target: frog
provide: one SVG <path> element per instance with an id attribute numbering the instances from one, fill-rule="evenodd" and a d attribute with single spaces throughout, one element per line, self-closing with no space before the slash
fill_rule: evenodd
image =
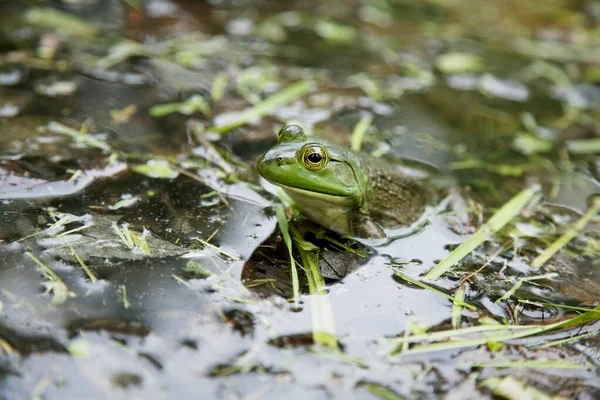
<path id="1" fill-rule="evenodd" d="M 300 125 L 288 124 L 279 131 L 276 144 L 257 159 L 256 168 L 259 174 L 270 183 L 280 187 L 291 197 L 302 214 L 310 220 L 334 232 L 360 238 L 382 239 L 387 237 L 386 230 L 409 226 L 419 219 L 435 196 L 435 191 L 426 185 L 431 176 L 431 171 L 410 165 L 394 165 L 387 161 L 356 152 L 322 138 L 307 135 Z"/>

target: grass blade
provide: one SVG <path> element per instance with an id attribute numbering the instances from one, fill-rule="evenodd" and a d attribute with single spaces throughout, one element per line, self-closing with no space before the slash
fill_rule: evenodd
<path id="1" fill-rule="evenodd" d="M 311 297 L 312 334 L 314 342 L 330 349 L 339 350 L 338 342 L 335 336 L 335 326 L 332 308 L 325 286 L 325 282 L 319 266 L 319 248 L 310 242 L 304 240 L 302 236 L 294 226 L 290 226 L 290 231 L 302 260 L 302 264 L 307 275 Z"/>
<path id="2" fill-rule="evenodd" d="M 354 128 L 351 139 L 351 146 L 352 150 L 356 151 L 360 151 L 365 136 L 367 131 L 371 125 L 373 118 L 371 114 L 364 114 Z"/>
<path id="3" fill-rule="evenodd" d="M 93 283 L 97 282 L 97 278 L 81 258 L 70 243 L 65 239 L 65 241 L 69 248 L 73 256 L 78 262 L 88 276 Z"/>
<path id="4" fill-rule="evenodd" d="M 579 363 L 561 360 L 518 360 L 514 361 L 509 360 L 505 361 L 476 363 L 459 363 L 458 366 L 466 366 L 484 368 L 484 367 L 503 368 L 539 368 L 574 369 L 586 369 L 586 366 Z"/>
<path id="5" fill-rule="evenodd" d="M 287 217 L 283 205 L 278 205 L 276 208 L 276 212 L 278 220 L 279 227 L 281 232 L 289 254 L 292 281 L 293 293 L 293 297 L 294 307 L 299 308 L 299 282 L 298 273 L 293 255 L 292 248 L 292 242 L 291 237 L 289 231 L 289 227 Z"/>
<path id="6" fill-rule="evenodd" d="M 585 324 L 589 322 L 600 320 L 600 307 L 596 307 L 576 317 L 563 321 L 547 325 L 513 326 L 502 325 L 497 327 L 492 326 L 485 330 L 486 326 L 466 328 L 465 329 L 442 331 L 405 338 L 393 339 L 400 344 L 391 352 L 393 354 L 399 351 L 406 340 L 414 341 L 418 338 L 419 341 L 437 341 L 430 344 L 423 344 L 402 352 L 401 354 L 419 354 L 447 350 L 454 350 L 482 345 L 491 342 L 495 342 L 499 343 L 517 339 L 529 337 L 550 332 L 559 329 L 568 328 Z M 463 339 L 450 339 L 460 334 L 475 333 L 479 327 L 481 333 L 490 330 L 500 330 L 500 332 L 475 338 Z M 514 332 L 507 332 L 510 330 L 514 330 Z"/>
<path id="7" fill-rule="evenodd" d="M 512 220 L 532 199 L 539 190 L 539 188 L 530 188 L 522 191 L 507 202 L 482 226 L 469 238 L 453 251 L 443 260 L 427 273 L 425 277 L 432 280 L 438 278 L 472 252 L 477 247 L 490 238 Z"/>
<path id="8" fill-rule="evenodd" d="M 600 197 L 596 197 L 594 200 L 587 213 L 580 218 L 572 228 L 562 235 L 554 242 L 542 253 L 536 257 L 532 263 L 532 267 L 536 269 L 540 267 L 565 246 L 582 231 L 589 222 L 600 210 Z"/>
<path id="9" fill-rule="evenodd" d="M 474 306 L 469 304 L 462 301 L 443 292 L 405 274 L 393 267 L 391 267 L 394 271 L 394 273 L 402 279 L 412 284 L 431 291 L 444 297 L 450 300 L 455 304 L 468 308 L 472 311 L 476 311 L 478 309 Z"/>
<path id="10" fill-rule="evenodd" d="M 463 307 L 460 303 L 463 303 L 465 297 L 466 289 L 465 285 L 461 285 L 457 290 L 454 297 L 454 303 L 452 309 L 452 327 L 455 329 L 459 328 Z"/>
<path id="11" fill-rule="evenodd" d="M 547 274 L 523 278 L 519 278 L 515 284 L 501 297 L 496 300 L 495 303 L 509 299 L 521 286 L 525 282 L 536 280 L 554 278 L 560 275 L 557 273 L 549 273 Z"/>
<path id="12" fill-rule="evenodd" d="M 47 280 L 45 283 L 46 291 L 48 293 L 52 292 L 52 304 L 59 305 L 65 302 L 69 297 L 73 297 L 76 295 L 69 291 L 65 283 L 52 269 L 37 258 L 30 252 L 24 253 L 41 268 L 43 274 Z"/>
<path id="13" fill-rule="evenodd" d="M 405 400 L 405 397 L 399 395 L 393 391 L 385 387 L 375 383 L 369 382 L 364 384 L 364 386 L 369 392 L 378 397 L 385 400 Z"/>
<path id="14" fill-rule="evenodd" d="M 555 346 L 560 345 L 574 341 L 587 337 L 596 335 L 600 334 L 600 331 L 595 331 L 589 332 L 564 339 L 557 340 L 545 343 L 541 345 L 535 347 L 539 349 L 547 348 Z"/>
<path id="15" fill-rule="evenodd" d="M 258 103 L 253 107 L 248 109 L 240 114 L 236 120 L 228 124 L 211 128 L 210 131 L 223 134 L 246 124 L 250 121 L 261 117 L 270 113 L 274 110 L 299 98 L 308 93 L 313 88 L 313 82 L 311 81 L 302 80 L 291 85 L 279 92 Z"/>
<path id="16" fill-rule="evenodd" d="M 127 294 L 127 290 L 126 285 L 122 284 L 121 287 L 121 294 L 123 302 L 123 305 L 125 309 L 129 309 L 131 306 L 130 302 L 129 302 Z"/>
<path id="17" fill-rule="evenodd" d="M 589 154 L 600 153 L 600 138 L 595 138 L 593 139 L 573 139 L 565 142 L 568 152 L 574 154 Z"/>

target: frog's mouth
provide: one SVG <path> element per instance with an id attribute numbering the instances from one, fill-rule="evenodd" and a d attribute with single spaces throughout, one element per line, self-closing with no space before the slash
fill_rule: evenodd
<path id="1" fill-rule="evenodd" d="M 289 192 L 292 198 L 299 196 L 305 199 L 311 199 L 316 200 L 325 201 L 329 203 L 340 205 L 351 205 L 355 203 L 355 200 L 352 195 L 336 195 L 328 193 L 319 192 L 308 190 L 303 189 L 278 183 L 276 184 L 281 187 L 288 192 Z"/>

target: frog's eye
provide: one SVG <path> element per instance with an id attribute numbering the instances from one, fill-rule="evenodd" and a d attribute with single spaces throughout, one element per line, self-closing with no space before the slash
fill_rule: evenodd
<path id="1" fill-rule="evenodd" d="M 328 161 L 328 155 L 325 149 L 319 146 L 310 146 L 304 150 L 303 157 L 303 162 L 306 168 L 310 170 L 315 171 L 319 170 L 325 167 Z"/>

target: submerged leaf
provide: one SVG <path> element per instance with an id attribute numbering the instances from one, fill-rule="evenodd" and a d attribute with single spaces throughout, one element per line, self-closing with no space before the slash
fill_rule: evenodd
<path id="1" fill-rule="evenodd" d="M 321 20 L 316 23 L 315 28 L 316 33 L 324 39 L 330 42 L 335 43 L 345 43 L 343 44 L 352 43 L 356 39 L 357 35 L 357 31 L 353 26 L 343 25 L 332 21 L 326 20 Z"/>
<path id="2" fill-rule="evenodd" d="M 479 56 L 474 54 L 462 52 L 451 52 L 440 55 L 436 60 L 436 66 L 442 73 L 449 74 L 454 74 L 481 71 L 484 67 L 484 60 Z"/>
<path id="3" fill-rule="evenodd" d="M 80 19 L 79 17 L 51 8 L 32 8 L 26 12 L 24 18 L 27 23 L 44 28 L 48 28 L 53 29 L 62 34 L 77 36 L 90 37 L 95 36 L 98 31 L 98 28 L 87 20 Z"/>
<path id="4" fill-rule="evenodd" d="M 541 153 L 545 153 L 549 152 L 554 149 L 556 142 L 533 135 L 524 133 L 519 135 L 514 139 L 513 144 L 514 148 L 521 153 L 527 155 Z"/>
<path id="5" fill-rule="evenodd" d="M 510 400 L 559 400 L 565 398 L 558 396 L 550 396 L 532 386 L 529 386 L 511 376 L 505 376 L 507 377 L 500 378 L 496 377 L 488 378 L 481 383 L 493 392 L 493 394 L 502 398 Z"/>
<path id="6" fill-rule="evenodd" d="M 163 160 L 150 160 L 145 164 L 143 164 L 132 167 L 133 171 L 146 176 L 153 178 L 173 179 L 177 177 L 179 173 L 178 171 L 173 169 L 167 161 Z"/>

